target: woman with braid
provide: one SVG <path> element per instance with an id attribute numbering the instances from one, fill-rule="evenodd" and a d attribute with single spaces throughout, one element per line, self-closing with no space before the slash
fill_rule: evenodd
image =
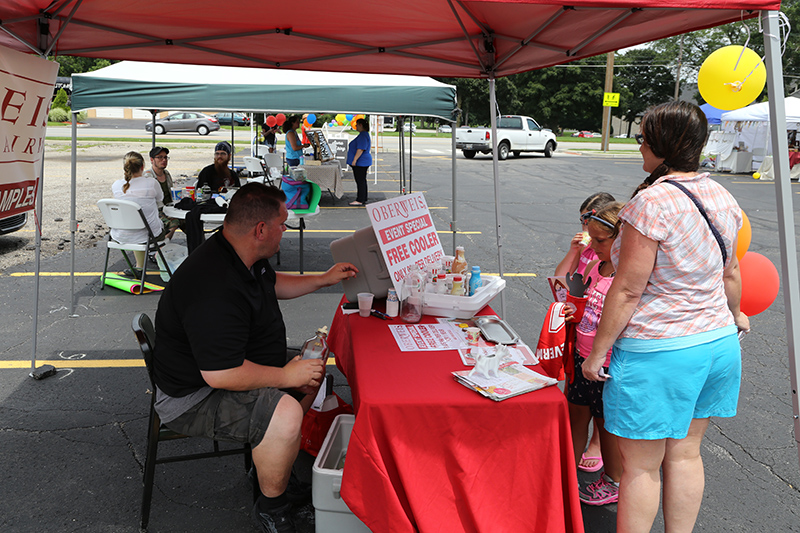
<path id="1" fill-rule="evenodd" d="M 111 188 L 114 198 L 133 201 L 140 205 L 152 232 L 158 241 L 164 240 L 164 229 L 159 215 L 157 203 L 163 201 L 163 193 L 158 181 L 152 178 L 142 176 L 144 169 L 144 160 L 141 154 L 131 151 L 124 156 L 123 168 L 125 178 L 114 182 Z M 111 238 L 119 243 L 132 244 L 146 244 L 148 237 L 147 229 L 134 230 L 111 229 Z M 134 251 L 137 269 L 144 268 L 145 260 L 145 252 Z"/>
<path id="2" fill-rule="evenodd" d="M 742 213 L 735 199 L 706 173 L 698 173 L 700 156 L 707 136 L 707 118 L 697 106 L 684 102 L 672 102 L 649 109 L 642 120 L 642 136 L 637 136 L 647 177 L 619 214 L 622 227 L 610 253 L 616 270 L 590 354 L 581 367 L 585 378 L 592 381 L 607 380 L 603 391 L 605 429 L 617 437 L 623 468 L 619 491 L 617 532 L 649 532 L 658 511 L 661 482 L 659 471 L 663 472 L 663 514 L 667 532 L 690 532 L 694 527 L 705 487 L 700 445 L 711 416 L 731 417 L 736 414 L 741 372 L 741 354 L 736 332 L 749 330 L 749 320 L 740 310 L 741 280 L 736 252 L 736 236 L 742 224 Z M 613 347 L 608 375 L 598 375 L 607 353 Z"/>

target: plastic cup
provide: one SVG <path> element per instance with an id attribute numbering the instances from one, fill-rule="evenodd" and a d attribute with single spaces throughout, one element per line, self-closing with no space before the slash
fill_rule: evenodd
<path id="1" fill-rule="evenodd" d="M 358 297 L 359 315 L 362 317 L 369 317 L 372 309 L 372 305 L 374 296 L 372 293 L 358 293 Z"/>
<path id="2" fill-rule="evenodd" d="M 468 344 L 472 346 L 477 346 L 481 333 L 480 328 L 476 327 L 466 327 L 467 338 Z"/>
<path id="3" fill-rule="evenodd" d="M 171 194 L 172 200 L 175 204 L 181 200 L 182 194 L 183 189 L 180 187 L 172 187 L 171 190 Z"/>

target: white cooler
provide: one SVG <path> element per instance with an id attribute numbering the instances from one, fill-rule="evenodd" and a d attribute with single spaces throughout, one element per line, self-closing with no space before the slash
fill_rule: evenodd
<path id="1" fill-rule="evenodd" d="M 315 511 L 316 531 L 320 533 L 369 533 L 369 529 L 350 511 L 346 504 L 341 498 L 340 492 L 343 472 L 342 463 L 346 453 L 350 437 L 356 416 L 344 414 L 336 417 L 324 441 L 313 466 L 312 479 L 312 494 Z"/>
<path id="2" fill-rule="evenodd" d="M 471 318 L 485 306 L 506 287 L 506 281 L 498 276 L 491 276 L 481 274 L 483 284 L 473 296 L 459 296 L 425 293 L 424 307 L 423 314 L 427 315 L 465 319 Z"/>

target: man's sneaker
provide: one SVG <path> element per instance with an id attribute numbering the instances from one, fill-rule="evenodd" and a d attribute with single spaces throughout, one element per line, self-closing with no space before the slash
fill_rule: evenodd
<path id="1" fill-rule="evenodd" d="M 253 507 L 253 517 L 262 532 L 263 533 L 297 533 L 294 523 L 291 516 L 291 504 L 287 504 L 276 509 L 266 512 L 259 510 L 257 501 Z"/>
<path id="2" fill-rule="evenodd" d="M 579 488 L 579 497 L 581 502 L 590 505 L 599 506 L 618 502 L 619 487 L 614 483 L 606 480 L 604 472 L 598 480 L 584 488 Z"/>

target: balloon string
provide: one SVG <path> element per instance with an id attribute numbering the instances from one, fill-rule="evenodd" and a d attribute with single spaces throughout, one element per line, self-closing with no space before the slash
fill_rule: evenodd
<path id="1" fill-rule="evenodd" d="M 781 57 L 785 54 L 786 45 L 788 41 L 789 34 L 791 30 L 791 25 L 788 19 L 784 13 L 778 11 L 779 23 L 779 33 L 783 33 L 783 43 L 780 42 L 780 36 L 764 33 L 765 37 L 778 40 L 781 48 Z M 748 78 L 756 71 L 756 69 L 764 63 L 765 56 L 762 56 L 758 62 L 742 81 L 738 81 L 726 83 L 723 85 L 731 85 L 733 92 L 740 92 Z M 742 17 L 742 22 L 747 32 L 747 39 L 737 60 L 733 70 L 737 68 L 751 37 L 749 27 L 744 23 Z M 759 30 L 763 34 L 763 28 L 761 24 L 761 20 L 759 17 Z"/>

